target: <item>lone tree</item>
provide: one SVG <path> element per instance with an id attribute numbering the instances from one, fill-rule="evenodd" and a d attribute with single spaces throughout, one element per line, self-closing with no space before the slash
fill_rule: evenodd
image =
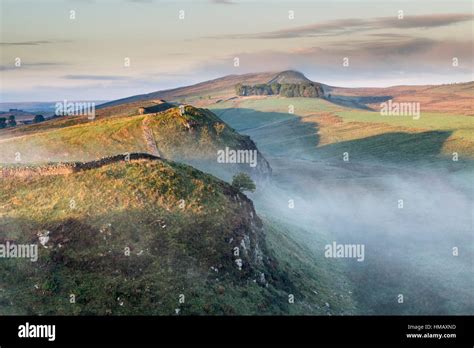
<path id="1" fill-rule="evenodd" d="M 39 123 L 45 121 L 45 119 L 43 115 L 35 115 L 33 122 L 35 123 Z"/>
<path id="2" fill-rule="evenodd" d="M 7 119 L 4 117 L 0 117 L 0 129 L 8 127 L 7 126 L 7 121 L 6 123 Z"/>
<path id="3" fill-rule="evenodd" d="M 233 176 L 232 185 L 234 188 L 241 192 L 246 191 L 254 192 L 256 188 L 254 181 L 251 178 L 248 174 L 242 172 Z"/>

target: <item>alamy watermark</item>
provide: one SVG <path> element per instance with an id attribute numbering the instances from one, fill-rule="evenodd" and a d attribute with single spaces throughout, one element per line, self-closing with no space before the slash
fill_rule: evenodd
<path id="1" fill-rule="evenodd" d="M 334 243 L 325 245 L 325 258 L 356 258 L 359 263 L 365 260 L 365 244 L 337 244 L 336 242 L 332 242 Z"/>
<path id="2" fill-rule="evenodd" d="M 55 115 L 58 116 L 84 116 L 82 115 L 88 116 L 89 120 L 95 119 L 95 102 L 72 102 L 65 100 L 61 102 L 57 102 L 55 105 Z"/>
<path id="3" fill-rule="evenodd" d="M 18 338 L 46 338 L 50 341 L 55 341 L 56 325 L 41 325 L 31 324 L 27 321 L 25 324 L 18 327 Z"/>
<path id="4" fill-rule="evenodd" d="M 420 102 L 392 102 L 392 100 L 387 101 L 389 102 L 384 102 L 380 104 L 381 109 L 380 110 L 380 114 L 383 116 L 411 116 L 414 120 L 418 120 L 420 117 Z"/>
<path id="5" fill-rule="evenodd" d="M 38 260 L 38 244 L 21 244 L 11 243 L 8 241 L 4 244 L 0 244 L 0 258 L 23 258 L 30 259 L 30 261 L 35 262 Z"/>
<path id="6" fill-rule="evenodd" d="M 257 163 L 258 154 L 257 150 L 234 150 L 227 147 L 223 150 L 217 150 L 217 163 L 230 163 L 234 164 L 239 163 L 244 163 L 249 164 L 250 167 L 256 167 Z"/>

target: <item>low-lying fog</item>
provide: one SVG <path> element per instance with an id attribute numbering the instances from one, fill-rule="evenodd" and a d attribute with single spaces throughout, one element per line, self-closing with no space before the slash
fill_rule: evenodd
<path id="1" fill-rule="evenodd" d="M 325 255 L 325 246 L 314 242 L 314 235 L 324 235 L 328 243 L 364 245 L 364 261 L 359 261 L 355 258 L 333 258 L 334 262 L 342 262 L 347 277 L 352 284 L 355 298 L 358 302 L 360 314 L 474 314 L 473 239 L 472 228 L 473 200 L 472 170 L 449 174 L 445 171 L 415 168 L 411 169 L 381 169 L 380 163 L 376 170 L 369 165 L 359 164 L 355 167 L 292 159 L 267 158 L 274 169 L 274 180 L 252 196 L 258 211 L 304 229 L 306 234 L 295 236 L 318 256 Z"/>

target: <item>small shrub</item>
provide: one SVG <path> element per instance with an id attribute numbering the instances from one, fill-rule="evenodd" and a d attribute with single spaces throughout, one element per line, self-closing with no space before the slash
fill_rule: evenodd
<path id="1" fill-rule="evenodd" d="M 233 176 L 232 185 L 234 188 L 241 192 L 246 191 L 254 192 L 256 188 L 256 186 L 254 182 L 248 174 L 244 173 L 240 173 Z"/>

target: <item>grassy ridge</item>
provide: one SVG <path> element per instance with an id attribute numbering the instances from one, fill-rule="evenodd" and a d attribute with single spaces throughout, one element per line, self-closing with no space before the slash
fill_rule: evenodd
<path id="1" fill-rule="evenodd" d="M 28 126 L 0 132 L 0 162 L 7 163 L 18 162 L 22 163 L 64 161 L 89 161 L 108 156 L 136 152 L 153 152 L 148 141 L 154 142 L 160 155 L 164 158 L 192 163 L 198 161 L 206 161 L 216 165 L 217 151 L 226 148 L 256 150 L 255 144 L 246 136 L 242 136 L 231 128 L 210 111 L 187 106 L 182 116 L 178 108 L 171 108 L 163 112 L 141 115 L 100 118 L 93 121 L 87 121 L 82 118 L 67 118 L 41 123 L 36 130 Z M 248 165 L 244 166 L 236 165 L 234 169 L 227 165 L 225 169 L 238 170 L 242 171 L 251 170 Z M 268 165 L 261 155 L 258 162 L 263 173 Z M 151 134 L 153 139 L 147 139 L 144 133 Z"/>
<path id="2" fill-rule="evenodd" d="M 40 250 L 39 260 L 35 263 L 22 259 L 2 259 L 0 265 L 0 314 L 176 314 L 176 309 L 182 314 L 245 314 L 288 313 L 287 294 L 294 288 L 267 253 L 263 236 L 262 224 L 256 215 L 251 202 L 223 182 L 188 166 L 164 161 L 137 160 L 112 164 L 64 176 L 38 176 L 26 179 L 4 179 L 0 188 L 1 215 L 0 224 L 0 241 L 13 240 L 19 243 L 38 243 L 37 232 L 49 230 L 49 241 Z M 243 265 L 240 271 L 235 264 L 234 247 L 239 248 Z M 76 304 L 69 303 L 71 293 L 76 297 Z M 185 296 L 184 304 L 178 301 L 181 294 Z"/>
<path id="3" fill-rule="evenodd" d="M 68 161 L 86 161 L 125 152 L 145 152 L 146 148 L 142 135 L 141 124 L 145 116 L 137 116 L 133 118 L 122 118 L 104 119 L 91 122 L 76 124 L 68 124 L 61 128 L 51 127 L 43 131 L 3 139 L 1 143 L 4 150 L 0 156 L 0 162 L 14 162 L 16 153 L 21 153 L 21 162 Z"/>

